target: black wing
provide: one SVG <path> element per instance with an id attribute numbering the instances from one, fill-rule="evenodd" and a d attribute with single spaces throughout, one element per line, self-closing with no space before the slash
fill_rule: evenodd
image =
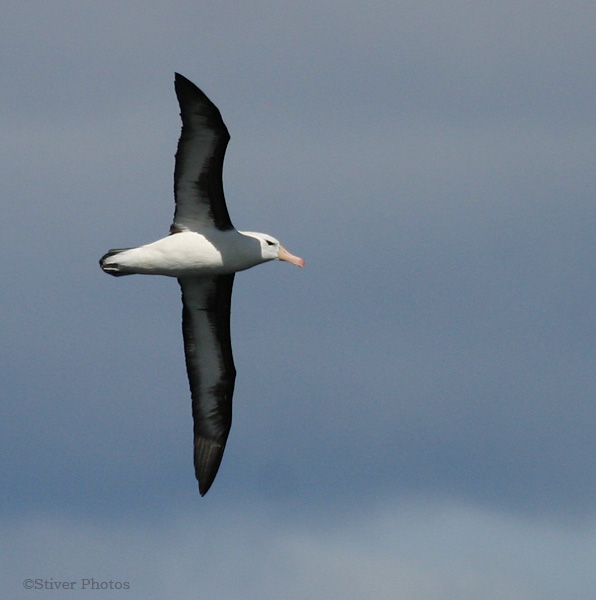
<path id="1" fill-rule="evenodd" d="M 222 230 L 233 229 L 225 201 L 223 189 L 222 172 L 225 152 L 230 136 L 218 109 L 199 88 L 183 76 L 175 74 L 175 88 L 181 111 L 182 129 L 177 150 L 174 177 L 174 189 L 176 205 L 174 219 L 171 229 L 172 233 L 185 230 L 200 231 L 206 228 L 216 228 Z"/>
<path id="2" fill-rule="evenodd" d="M 191 390 L 194 425 L 194 466 L 201 496 L 208 491 L 216 475 L 221 462 L 232 419 L 232 399 L 236 373 L 233 361 L 230 334 L 230 307 L 234 274 L 199 278 L 179 278 L 182 291 L 183 311 L 183 331 L 187 371 Z"/>

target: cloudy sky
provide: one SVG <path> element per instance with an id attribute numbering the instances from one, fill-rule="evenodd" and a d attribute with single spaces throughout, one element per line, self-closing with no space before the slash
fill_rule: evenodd
<path id="1" fill-rule="evenodd" d="M 2 462 L 2 586 L 12 599 L 73 597 L 65 591 L 25 589 L 26 580 L 129 584 L 128 589 L 89 592 L 103 598 L 295 599 L 520 600 L 593 600 L 596 596 L 596 221 L 595 120 L 596 4 L 582 1 L 412 1 L 94 2 L 4 2 L 0 22 L 1 252 Z M 231 327 L 238 374 L 233 428 L 219 474 L 208 496 L 200 499 L 192 468 L 192 427 L 181 335 L 179 286 L 165 277 L 108 278 L 96 263 L 108 248 L 144 244 L 166 234 L 173 214 L 172 175 L 180 118 L 172 84 L 175 70 L 197 83 L 219 107 L 231 133 L 224 178 L 230 213 L 237 228 L 271 233 L 308 262 L 304 270 L 273 262 L 237 276 Z"/>

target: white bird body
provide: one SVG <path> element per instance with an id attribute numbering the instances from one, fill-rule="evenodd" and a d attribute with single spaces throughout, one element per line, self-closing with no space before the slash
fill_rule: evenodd
<path id="1" fill-rule="evenodd" d="M 265 252 L 270 246 L 263 247 L 261 239 L 257 238 L 258 234 L 244 233 L 233 229 L 224 231 L 212 229 L 203 232 L 185 231 L 173 234 L 146 245 L 118 251 L 105 259 L 102 268 L 107 272 L 117 269 L 119 274 L 149 274 L 181 277 L 228 274 L 244 270 L 278 257 L 276 252 Z M 274 243 L 278 242 L 269 236 L 262 236 Z"/>

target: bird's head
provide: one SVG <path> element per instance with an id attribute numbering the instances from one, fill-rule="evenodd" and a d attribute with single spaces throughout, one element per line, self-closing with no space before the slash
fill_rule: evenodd
<path id="1" fill-rule="evenodd" d="M 292 254 L 285 249 L 278 240 L 269 235 L 255 232 L 241 232 L 245 235 L 247 235 L 256 239 L 260 242 L 261 250 L 261 254 L 263 261 L 273 260 L 277 259 L 285 261 L 300 267 L 304 267 L 305 263 L 305 260 Z"/>

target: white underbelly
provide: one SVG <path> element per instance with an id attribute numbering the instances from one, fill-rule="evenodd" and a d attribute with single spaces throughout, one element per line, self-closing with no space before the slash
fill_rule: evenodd
<path id="1" fill-rule="evenodd" d="M 221 253 L 202 235 L 192 232 L 185 232 L 175 234 L 146 245 L 126 251 L 117 257 L 118 262 L 123 268 L 134 270 L 135 273 L 155 274 L 175 276 L 198 274 L 205 272 L 216 273 L 223 269 L 223 261 Z"/>
<path id="2" fill-rule="evenodd" d="M 214 233 L 211 241 L 205 235 L 190 231 L 173 234 L 149 244 L 121 252 L 113 257 L 113 261 L 118 263 L 119 268 L 129 273 L 163 275 L 176 277 L 231 273 L 257 264 L 260 260 L 247 260 L 242 251 L 241 235 L 235 231 Z M 225 249 L 220 251 L 217 247 Z"/>

